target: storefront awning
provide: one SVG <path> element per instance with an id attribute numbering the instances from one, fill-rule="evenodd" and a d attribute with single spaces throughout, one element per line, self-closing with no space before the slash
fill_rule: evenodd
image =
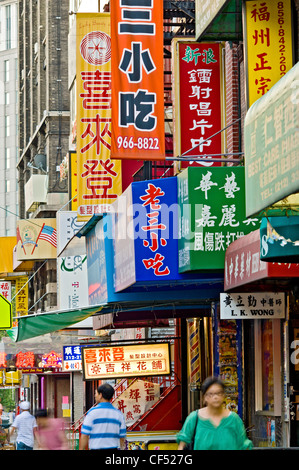
<path id="1" fill-rule="evenodd" d="M 77 310 L 59 311 L 54 311 L 33 315 L 28 315 L 18 318 L 18 325 L 7 331 L 8 335 L 16 342 L 19 342 L 28 339 L 57 331 L 66 328 L 86 319 L 92 315 L 101 311 L 102 306 L 96 306 L 92 307 L 82 308 Z"/>

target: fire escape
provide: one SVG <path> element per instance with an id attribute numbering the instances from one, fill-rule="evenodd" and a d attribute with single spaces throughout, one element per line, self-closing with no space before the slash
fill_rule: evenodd
<path id="1" fill-rule="evenodd" d="M 165 141 L 166 157 L 173 157 L 173 126 L 172 103 L 172 65 L 171 42 L 174 37 L 185 37 L 190 36 L 191 38 L 195 36 L 195 1 L 190 1 L 186 2 L 182 1 L 164 1 L 164 13 L 163 17 L 164 39 L 164 104 L 165 126 Z M 173 162 L 165 160 L 163 161 L 145 161 L 136 173 L 134 177 L 135 181 L 154 179 L 173 176 Z"/>

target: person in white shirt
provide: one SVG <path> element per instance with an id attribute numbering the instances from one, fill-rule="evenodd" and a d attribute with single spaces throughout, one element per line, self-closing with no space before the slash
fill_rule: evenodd
<path id="1" fill-rule="evenodd" d="M 29 413 L 30 405 L 29 401 L 22 401 L 20 405 L 21 414 L 17 415 L 15 418 L 10 431 L 10 438 L 17 429 L 16 450 L 33 450 L 34 444 L 35 435 L 37 431 L 37 423 L 35 417 Z"/>

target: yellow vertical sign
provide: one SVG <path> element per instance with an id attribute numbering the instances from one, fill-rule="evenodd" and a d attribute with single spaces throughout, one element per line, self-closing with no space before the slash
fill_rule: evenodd
<path id="1" fill-rule="evenodd" d="M 246 39 L 247 73 L 248 101 L 249 107 L 258 99 L 262 96 L 283 76 L 293 67 L 292 34 L 291 5 L 291 0 L 254 0 L 245 2 L 246 16 Z"/>
<path id="2" fill-rule="evenodd" d="M 87 13 L 76 14 L 76 33 L 77 37 L 76 44 L 76 67 L 77 103 L 77 160 L 78 196 L 77 217 L 78 221 L 86 221 L 95 213 L 109 212 L 111 205 L 122 192 L 121 161 L 110 159 L 111 145 L 111 48 L 110 25 L 110 13 L 91 14 Z"/>
<path id="3" fill-rule="evenodd" d="M 16 308 L 15 306 L 17 316 L 27 315 L 28 313 L 28 277 L 23 277 L 23 276 L 16 279 L 15 289 L 16 291 Z"/>

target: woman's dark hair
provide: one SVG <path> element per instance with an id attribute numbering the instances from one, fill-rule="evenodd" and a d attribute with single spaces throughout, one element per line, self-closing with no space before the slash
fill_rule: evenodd
<path id="1" fill-rule="evenodd" d="M 45 409 L 40 409 L 35 412 L 35 417 L 37 418 L 41 418 L 48 417 L 48 411 Z"/>
<path id="2" fill-rule="evenodd" d="M 98 393 L 102 395 L 105 400 L 111 400 L 114 394 L 114 389 L 110 384 L 104 383 L 97 388 Z"/>
<path id="3" fill-rule="evenodd" d="M 208 377 L 202 384 L 201 389 L 203 394 L 205 394 L 210 387 L 215 384 L 216 384 L 222 387 L 222 388 L 224 392 L 225 388 L 224 382 L 217 377 Z"/>

